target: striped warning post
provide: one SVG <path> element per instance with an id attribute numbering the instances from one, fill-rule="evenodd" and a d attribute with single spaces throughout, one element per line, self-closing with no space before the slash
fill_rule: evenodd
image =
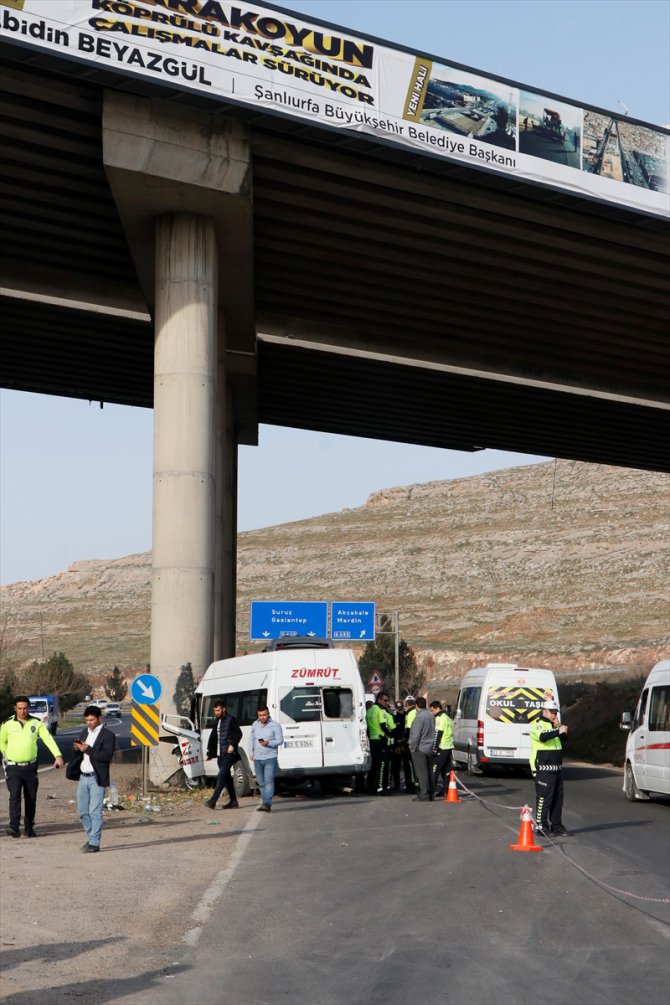
<path id="1" fill-rule="evenodd" d="M 142 746 L 147 747 L 157 745 L 159 741 L 159 732 L 160 716 L 158 703 L 152 704 L 141 704 L 133 701 L 131 711 L 131 723 L 130 728 L 131 746 Z"/>

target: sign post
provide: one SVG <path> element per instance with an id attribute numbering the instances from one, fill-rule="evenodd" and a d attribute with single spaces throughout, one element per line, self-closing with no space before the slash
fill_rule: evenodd
<path id="1" fill-rule="evenodd" d="M 131 746 L 142 746 L 142 796 L 146 795 L 148 787 L 148 759 L 149 747 L 157 745 L 159 741 L 160 710 L 158 702 L 162 694 L 162 684 L 154 675 L 146 673 L 138 676 L 132 681 L 130 690 L 132 699 L 131 716 Z"/>

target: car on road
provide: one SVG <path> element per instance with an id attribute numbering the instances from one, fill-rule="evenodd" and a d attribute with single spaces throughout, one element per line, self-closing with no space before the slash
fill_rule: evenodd
<path id="1" fill-rule="evenodd" d="M 104 711 L 104 718 L 113 717 L 122 717 L 122 712 L 120 704 L 116 702 L 107 702 Z"/>

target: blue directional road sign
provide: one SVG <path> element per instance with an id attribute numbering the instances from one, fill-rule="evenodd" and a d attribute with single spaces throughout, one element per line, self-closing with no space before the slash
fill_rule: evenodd
<path id="1" fill-rule="evenodd" d="M 139 704 L 147 705 L 156 703 L 160 699 L 162 692 L 162 686 L 158 678 L 153 675 L 148 673 L 144 673 L 135 678 L 132 682 L 131 687 L 131 696 L 133 700 Z"/>
<path id="2" fill-rule="evenodd" d="M 371 602 L 346 601 L 344 602 L 332 602 L 331 609 L 331 636 L 333 640 L 362 640 L 369 641 L 375 639 L 375 618 L 376 604 Z"/>
<path id="3" fill-rule="evenodd" d="M 327 625 L 328 605 L 326 601 L 312 602 L 280 601 L 251 601 L 250 639 L 267 640 L 294 636 L 310 636 L 325 638 L 327 634 Z"/>

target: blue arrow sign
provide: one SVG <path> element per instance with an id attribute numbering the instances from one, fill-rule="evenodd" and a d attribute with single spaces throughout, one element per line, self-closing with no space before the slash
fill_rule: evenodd
<path id="1" fill-rule="evenodd" d="M 284 637 L 309 636 L 323 638 L 327 637 L 327 624 L 328 606 L 327 602 L 266 601 L 251 601 L 250 638 L 260 640 L 278 639 Z"/>
<path id="2" fill-rule="evenodd" d="M 135 678 L 132 682 L 131 687 L 131 696 L 133 700 L 139 704 L 147 705 L 156 703 L 160 699 L 162 692 L 162 686 L 158 678 L 153 675 L 148 673 L 144 673 Z"/>
<path id="3" fill-rule="evenodd" d="M 376 604 L 371 602 L 347 601 L 345 602 L 332 602 L 331 609 L 331 636 L 333 640 L 360 640 L 369 641 L 375 639 L 375 618 Z"/>

